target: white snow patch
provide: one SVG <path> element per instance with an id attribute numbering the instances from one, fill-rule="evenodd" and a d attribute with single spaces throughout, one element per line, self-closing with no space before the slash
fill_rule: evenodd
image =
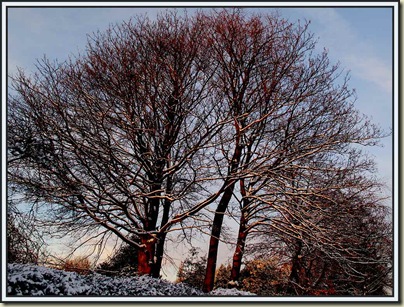
<path id="1" fill-rule="evenodd" d="M 229 289 L 223 288 L 217 288 L 209 293 L 209 295 L 216 296 L 255 296 L 256 294 L 249 292 L 245 291 L 241 291 L 234 288 Z"/>
<path id="2" fill-rule="evenodd" d="M 7 271 L 7 295 L 10 296 L 205 296 L 249 296 L 255 294 L 234 289 L 225 289 L 219 288 L 207 294 L 182 283 L 174 284 L 165 280 L 152 278 L 147 276 L 121 277 L 110 277 L 95 273 L 87 275 L 80 275 L 74 272 L 68 272 L 34 265 L 12 264 L 8 264 Z"/>

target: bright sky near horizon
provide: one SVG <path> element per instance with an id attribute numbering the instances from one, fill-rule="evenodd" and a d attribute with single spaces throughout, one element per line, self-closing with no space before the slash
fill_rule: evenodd
<path id="1" fill-rule="evenodd" d="M 288 18 L 292 21 L 303 20 L 311 20 L 310 30 L 318 39 L 318 50 L 325 48 L 329 51 L 330 59 L 334 62 L 340 61 L 342 67 L 351 72 L 350 86 L 356 89 L 358 100 L 356 105 L 359 110 L 369 116 L 387 132 L 393 129 L 392 75 L 393 69 L 393 9 L 380 7 L 364 8 L 339 8 L 335 7 L 311 8 L 291 8 L 278 8 L 282 17 Z M 33 72 L 36 59 L 40 59 L 45 55 L 50 59 L 66 60 L 69 55 L 85 51 L 86 35 L 98 30 L 104 31 L 110 24 L 124 21 L 135 15 L 147 13 L 151 18 L 164 8 L 37 8 L 8 8 L 7 30 L 8 38 L 7 52 L 8 58 L 8 74 L 13 74 L 18 66 L 29 72 Z M 392 192 L 392 135 L 382 140 L 383 147 L 366 149 L 376 160 L 382 180 L 387 186 L 387 194 Z M 246 11 L 258 11 L 262 13 L 274 10 L 274 8 L 253 8 Z"/>

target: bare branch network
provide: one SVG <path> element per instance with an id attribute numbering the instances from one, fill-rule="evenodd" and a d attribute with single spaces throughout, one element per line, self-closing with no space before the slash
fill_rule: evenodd
<path id="1" fill-rule="evenodd" d="M 348 270 L 352 276 L 363 278 L 358 262 L 372 263 L 357 244 L 365 234 L 361 218 L 372 215 L 378 207 L 377 190 L 380 185 L 371 175 L 375 170 L 373 161 L 361 153 L 360 146 L 374 146 L 384 133 L 354 108 L 355 95 L 348 85 L 349 77 L 338 66 L 330 63 L 326 51 L 318 52 L 308 24 L 293 24 L 277 15 L 249 15 L 236 9 L 182 16 L 175 12 L 164 13 L 155 20 L 139 17 L 89 36 L 86 52 L 61 63 L 44 59 L 38 63 L 36 73 L 30 77 L 21 71 L 13 77 L 8 103 L 8 179 L 29 201 L 45 210 L 44 221 L 57 232 L 68 233 L 81 232 L 104 238 L 104 233 L 112 233 L 138 250 L 138 273 L 159 277 L 168 232 L 195 228 L 205 232 L 209 223 L 210 240 L 204 291 L 213 289 L 218 246 L 225 214 L 230 214 L 240 223 L 231 277 L 238 280 L 247 236 L 280 238 L 284 252 L 294 259 L 292 284 L 300 291 L 311 286 L 298 279 L 300 253 L 313 250 Z M 319 269 L 318 280 L 325 274 Z"/>

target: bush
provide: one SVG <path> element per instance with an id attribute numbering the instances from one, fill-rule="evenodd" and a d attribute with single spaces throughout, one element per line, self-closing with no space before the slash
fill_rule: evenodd
<path id="1" fill-rule="evenodd" d="M 136 274 L 137 270 L 138 262 L 138 253 L 137 249 L 131 246 L 124 244 L 106 261 L 102 263 L 98 266 L 96 270 L 100 273 L 104 275 L 111 276 L 130 276 Z"/>
<path id="2" fill-rule="evenodd" d="M 280 265 L 279 261 L 275 258 L 270 258 L 260 257 L 246 262 L 240 273 L 240 279 L 236 282 L 230 282 L 231 266 L 229 265 L 226 266 L 222 264 L 216 272 L 215 283 L 215 288 L 236 288 L 241 291 L 250 292 L 262 296 L 268 296 L 283 295 L 288 281 L 288 277 L 290 273 L 290 268 L 286 265 Z"/>
<path id="3" fill-rule="evenodd" d="M 130 278 L 124 277 L 110 277 L 99 274 L 80 275 L 74 272 L 67 272 L 38 266 L 15 264 L 9 264 L 7 270 L 7 295 L 12 296 L 79 296 L 179 296 L 190 296 L 203 295 L 202 292 L 182 284 L 176 285 L 161 279 L 157 279 L 146 276 L 134 277 Z M 232 295 L 238 295 L 237 293 Z"/>
<path id="4" fill-rule="evenodd" d="M 223 264 L 222 263 L 216 271 L 215 278 L 215 289 L 220 288 L 226 288 L 229 286 L 228 284 L 230 280 L 231 266 L 229 265 L 226 266 Z"/>
<path id="5" fill-rule="evenodd" d="M 91 264 L 88 258 L 78 257 L 80 258 L 75 258 L 67 260 L 62 266 L 62 270 L 69 272 L 74 272 L 78 273 L 82 275 L 86 275 L 90 273 Z"/>
<path id="6" fill-rule="evenodd" d="M 193 287 L 197 289 L 202 289 L 203 286 L 206 267 L 205 268 L 206 263 L 206 259 L 198 256 L 199 252 L 196 248 L 192 248 L 190 251 L 191 256 L 185 259 L 181 264 L 178 270 L 176 283 L 184 283 Z"/>
<path id="7" fill-rule="evenodd" d="M 284 287 L 288 281 L 288 270 L 285 270 L 284 267 L 280 266 L 278 261 L 273 258 L 257 258 L 250 261 L 246 262 L 244 269 L 241 271 L 240 282 L 240 286 L 241 290 L 255 293 L 261 296 L 269 296 L 282 295 Z"/>

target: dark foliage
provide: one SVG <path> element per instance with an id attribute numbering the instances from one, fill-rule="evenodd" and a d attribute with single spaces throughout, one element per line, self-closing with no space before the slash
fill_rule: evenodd
<path id="1" fill-rule="evenodd" d="M 7 263 L 17 263 L 26 264 L 28 263 L 37 264 L 40 259 L 44 257 L 45 253 L 45 242 L 42 234 L 36 227 L 35 222 L 30 214 L 19 211 L 11 200 L 8 201 L 7 224 L 6 238 L 7 246 Z"/>
<path id="2" fill-rule="evenodd" d="M 186 258 L 181 264 L 178 271 L 176 283 L 184 283 L 189 285 L 197 289 L 202 289 L 206 265 L 206 260 L 204 257 L 200 257 L 197 249 L 193 247 L 190 251 L 190 257 Z"/>
<path id="3" fill-rule="evenodd" d="M 96 271 L 107 276 L 113 276 L 132 275 L 136 273 L 137 269 L 138 262 L 137 257 L 138 253 L 136 248 L 127 244 L 122 244 L 119 248 L 109 259 L 102 263 L 97 267 Z"/>

